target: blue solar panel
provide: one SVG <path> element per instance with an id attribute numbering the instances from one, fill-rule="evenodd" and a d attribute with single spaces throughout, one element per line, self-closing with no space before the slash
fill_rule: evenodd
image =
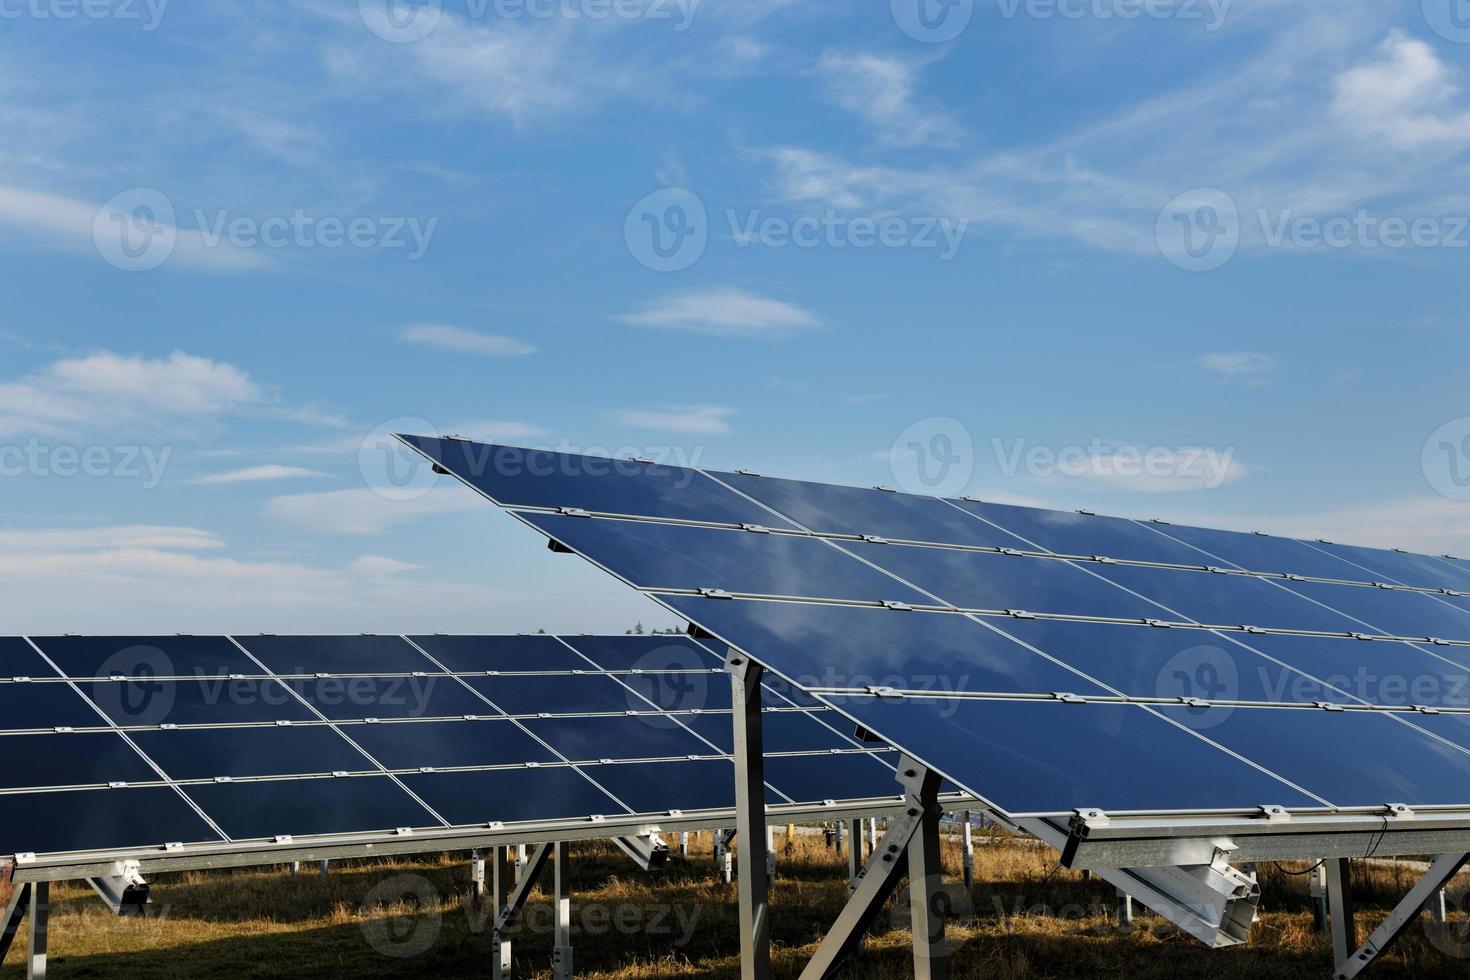
<path id="1" fill-rule="evenodd" d="M 714 755 L 716 751 L 687 730 L 656 717 L 527 719 L 525 727 L 570 761 L 589 761 L 687 757 L 691 755 Z M 730 716 L 724 716 L 725 728 L 731 727 Z"/>
<path id="2" fill-rule="evenodd" d="M 624 713 L 628 711 L 655 711 L 655 707 L 610 677 L 599 675 L 561 676 L 507 675 L 487 678 L 469 678 L 468 683 L 506 713 L 515 715 L 613 713 Z"/>
<path id="3" fill-rule="evenodd" d="M 512 721 L 494 720 L 365 724 L 344 724 L 341 728 L 344 734 L 389 769 L 480 767 L 556 761 L 556 756 Z"/>
<path id="4" fill-rule="evenodd" d="M 430 661 L 400 636 L 252 636 L 239 638 L 242 645 L 277 675 L 348 674 L 388 674 L 436 671 Z"/>
<path id="5" fill-rule="evenodd" d="M 188 729 L 136 732 L 130 737 L 173 781 L 239 777 L 330 773 L 340 771 L 376 771 L 376 765 L 328 726 L 310 726 L 209 729 Z"/>
<path id="6" fill-rule="evenodd" d="M 1159 534 L 1148 526 L 1129 520 L 1068 512 L 966 501 L 956 501 L 957 506 L 1005 530 L 1027 543 L 1010 547 L 1078 556 L 1104 556 L 1124 560 L 1190 565 L 1208 564 L 1206 557 L 1196 550 Z"/>
<path id="7" fill-rule="evenodd" d="M 820 533 L 854 535 L 874 535 L 891 539 L 943 543 L 984 547 L 1025 548 L 1024 541 L 973 517 L 943 500 L 918 495 L 728 473 L 715 473 L 716 478 L 774 509 L 807 529 Z M 770 526 L 772 518 L 756 522 Z"/>
<path id="8" fill-rule="evenodd" d="M 878 601 L 928 602 L 925 597 L 819 539 L 639 522 L 598 520 L 552 515 L 531 515 L 527 521 L 570 548 L 613 570 L 635 585 L 646 588 L 718 589 L 734 593 Z"/>
<path id="9" fill-rule="evenodd" d="M 183 791 L 217 822 L 231 838 L 237 840 L 371 831 L 390 832 L 400 828 L 430 828 L 444 825 L 386 775 L 271 781 L 218 783 L 186 786 Z"/>
<path id="10" fill-rule="evenodd" d="M 121 735 L 109 732 L 46 734 L 12 737 L 0 768 L 0 789 L 38 788 L 55 786 L 88 784 L 103 785 L 119 782 L 153 782 L 162 779 Z"/>
<path id="11" fill-rule="evenodd" d="M 1438 557 L 1322 542 L 1317 542 L 1310 546 L 1351 564 L 1356 571 L 1352 577 L 1356 580 L 1366 576 L 1376 581 L 1387 581 L 1421 588 L 1446 589 L 1470 592 L 1470 570 L 1455 562 Z"/>
<path id="12" fill-rule="evenodd" d="M 723 668 L 724 658 L 685 636 L 663 636 L 628 635 L 624 636 L 572 636 L 564 638 L 567 643 L 604 670 L 687 670 Z"/>
<path id="13" fill-rule="evenodd" d="M 46 662 L 24 638 L 16 637 L 0 637 L 0 680 L 18 677 L 53 677 L 60 676 L 59 672 Z"/>
<path id="14" fill-rule="evenodd" d="M 162 677 L 217 677 L 235 674 L 261 674 L 260 668 L 228 638 L 221 636 L 152 636 L 108 637 L 71 635 L 32 638 L 39 648 L 69 676 L 75 678 L 92 678 L 117 676 L 151 678 Z"/>
<path id="15" fill-rule="evenodd" d="M 1153 615 L 1167 620 L 1180 616 L 1198 623 L 1223 626 L 1247 625 L 1275 629 L 1329 632 L 1352 632 L 1362 629 L 1345 616 L 1296 594 L 1277 583 L 1250 577 L 1120 566 L 1103 566 L 1097 571 L 1109 580 L 1153 601 L 1160 607 Z M 1335 590 L 1346 591 L 1351 587 L 1330 586 Z"/>
<path id="16" fill-rule="evenodd" d="M 1012 815 L 1072 812 L 1076 809 L 1096 807 L 1109 812 L 1200 810 L 1216 811 L 1271 804 L 1293 807 L 1318 807 L 1322 803 L 1135 704 L 1067 704 L 1055 701 L 1007 701 L 936 699 L 889 700 L 863 696 L 834 696 L 829 700 L 896 746 L 904 747 L 941 772 L 960 775 L 956 781 L 981 794 Z"/>
<path id="17" fill-rule="evenodd" d="M 1366 642 L 1349 639 L 1263 635 L 1254 635 L 1243 639 L 1254 649 L 1316 677 L 1359 700 L 1383 706 L 1427 706 L 1443 708 L 1470 708 L 1470 670 L 1462 664 L 1466 652 L 1457 648 L 1435 648 L 1436 654 L 1402 642 Z M 1290 696 L 1265 698 L 1274 701 L 1343 701 L 1341 696 L 1326 695 L 1316 699 L 1290 685 L 1283 691 Z"/>
<path id="18" fill-rule="evenodd" d="M 82 696 L 68 684 L 52 682 L 36 682 L 26 683 L 0 682 L 0 728 L 7 730 L 49 730 L 58 727 L 105 727 L 108 723 Z"/>
<path id="19" fill-rule="evenodd" d="M 836 713 L 829 710 L 811 714 L 804 712 L 766 712 L 763 716 L 763 744 L 767 753 L 794 752 L 814 752 L 858 748 L 857 743 L 838 732 L 852 730 L 852 724 Z M 725 753 L 733 752 L 732 718 L 725 714 L 692 716 L 686 720 L 690 727 Z M 825 726 L 818 718 L 828 722 Z"/>
<path id="20" fill-rule="evenodd" d="M 818 803 L 843 797 L 870 798 L 894 797 L 902 793 L 892 768 L 870 754 L 831 755 L 818 766 L 811 766 L 799 757 L 779 756 L 766 759 L 765 774 L 767 781 L 796 803 Z"/>
<path id="21" fill-rule="evenodd" d="M 779 525 L 780 519 L 695 470 L 674 466 L 506 447 L 491 447 L 453 440 L 408 436 L 400 438 L 500 505 L 510 507 L 557 508 L 567 507 L 612 514 L 682 517 L 721 523 Z"/>
<path id="22" fill-rule="evenodd" d="M 627 809 L 601 791 L 586 778 L 569 766 L 405 775 L 401 778 L 405 785 L 454 825 L 482 824 L 489 820 L 511 823 L 542 820 L 580 818 L 601 815 L 609 816 L 628 813 Z"/>
<path id="23" fill-rule="evenodd" d="M 1203 564 L 1236 567 L 1258 572 L 1289 573 L 1304 576 L 1359 581 L 1365 578 L 1362 570 L 1297 540 L 1273 536 L 1182 526 L 1159 526 L 1160 532 L 1201 550 Z"/>
<path id="24" fill-rule="evenodd" d="M 735 773 L 733 765 L 725 759 L 673 762 L 599 766 L 588 770 L 588 774 L 634 812 L 652 814 L 678 810 L 731 809 L 735 804 Z M 767 793 L 768 803 L 785 802 L 772 793 Z"/>
<path id="25" fill-rule="evenodd" d="M 493 671 L 520 672 L 585 670 L 592 669 L 589 663 L 555 637 L 547 635 L 507 636 L 472 636 L 422 635 L 409 638 L 443 666 L 454 672 L 478 672 Z M 419 670 L 438 670 L 438 667 L 422 667 L 413 668 Z"/>
<path id="26" fill-rule="evenodd" d="M 253 723 L 280 721 L 306 721 L 316 718 L 281 682 L 263 679 L 198 678 L 178 681 L 141 680 L 84 682 L 78 685 L 115 725 L 127 727 L 138 726 Z"/>
<path id="27" fill-rule="evenodd" d="M 1445 639 L 1470 640 L 1470 611 L 1459 608 L 1434 596 L 1423 593 L 1308 583 L 1290 583 L 1291 590 L 1317 602 L 1326 604 L 1357 621 L 1352 629 L 1403 637 L 1437 637 Z"/>
<path id="28" fill-rule="evenodd" d="M 299 679 L 287 681 L 321 715 L 332 720 L 375 718 L 449 718 L 467 715 L 494 716 L 496 710 L 454 677 L 434 676 L 378 678 L 370 677 L 332 678 L 307 680 Z"/>
<path id="29" fill-rule="evenodd" d="M 101 851 L 143 846 L 159 848 L 168 843 L 200 844 L 220 842 L 220 836 L 171 788 L 133 788 L 23 794 L 0 796 L 0 853 L 30 852 L 40 854 L 92 850 Z"/>

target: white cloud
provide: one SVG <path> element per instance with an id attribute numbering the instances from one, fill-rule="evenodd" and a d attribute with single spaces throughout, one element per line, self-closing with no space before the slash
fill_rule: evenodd
<path id="1" fill-rule="evenodd" d="M 547 434 L 546 429 L 533 424 L 515 421 L 486 420 L 480 421 L 463 422 L 443 429 L 448 434 L 464 436 L 478 442 L 490 444 L 501 444 L 507 441 L 536 439 Z"/>
<path id="2" fill-rule="evenodd" d="M 482 333 L 451 325 L 425 325 L 410 326 L 401 332 L 400 339 L 407 342 L 421 344 L 455 352 L 491 356 L 516 356 L 534 354 L 536 348 L 524 342 L 505 336 Z"/>
<path id="3" fill-rule="evenodd" d="M 320 535 L 343 535 L 368 536 L 380 534 L 397 525 L 426 517 L 467 512 L 486 507 L 482 497 L 454 488 L 433 489 L 422 497 L 405 500 L 393 499 L 369 488 L 363 488 L 279 496 L 266 503 L 265 514 L 269 519 L 287 529 Z"/>
<path id="4" fill-rule="evenodd" d="M 40 240 L 62 248 L 90 255 L 99 262 L 104 261 L 98 254 L 94 231 L 99 215 L 106 216 L 106 205 L 0 184 L 0 223 L 35 234 Z M 174 228 L 174 245 L 166 263 L 212 272 L 237 272 L 265 268 L 270 264 L 259 254 L 237 248 L 224 241 L 211 242 L 198 230 Z M 119 214 L 120 219 L 131 220 L 131 216 Z"/>
<path id="5" fill-rule="evenodd" d="M 1207 354 L 1199 359 L 1199 364 L 1205 369 L 1223 377 L 1236 379 L 1243 378 L 1259 378 L 1276 370 L 1277 366 L 1276 361 L 1267 354 L 1252 352 L 1222 352 Z"/>
<path id="6" fill-rule="evenodd" d="M 292 467 L 274 464 L 243 468 L 221 473 L 204 476 L 190 482 L 202 485 L 225 485 L 304 478 L 323 477 L 327 475 L 318 471 L 297 467 Z"/>
<path id="7" fill-rule="evenodd" d="M 187 527 L 125 525 L 94 528 L 28 530 L 0 530 L 0 555 L 71 551 L 93 549 L 201 551 L 219 549 L 225 546 L 224 540 L 211 532 Z"/>
<path id="8" fill-rule="evenodd" d="M 410 572 L 420 570 L 422 566 L 404 562 L 384 556 L 366 555 L 353 561 L 348 567 L 350 571 L 368 578 L 377 579 L 384 579 Z"/>
<path id="9" fill-rule="evenodd" d="M 1071 481 L 1105 490 L 1141 493 L 1174 493 L 1213 490 L 1242 479 L 1249 474 L 1250 468 L 1237 459 L 1233 450 L 1220 450 L 1208 447 L 1182 448 L 1151 447 L 1124 445 L 1098 450 L 1058 454 L 1053 466 L 1037 475 L 1045 484 Z"/>
<path id="10" fill-rule="evenodd" d="M 1450 554 L 1470 559 L 1470 509 L 1461 502 L 1438 497 L 1417 496 L 1320 511 L 1265 515 L 1176 514 L 1175 523 L 1269 533 L 1312 540 L 1323 539 L 1346 544 L 1385 548 L 1400 548 L 1424 554 Z"/>
<path id="11" fill-rule="evenodd" d="M 1366 139 L 1386 139 L 1399 148 L 1412 149 L 1430 143 L 1462 143 L 1470 140 L 1470 112 L 1447 110 L 1450 99 L 1459 92 L 1453 76 L 1430 45 L 1396 30 L 1383 44 L 1375 58 L 1336 77 L 1333 110 L 1337 117 Z"/>
<path id="12" fill-rule="evenodd" d="M 843 109 L 856 115 L 872 126 L 888 144 L 906 146 L 930 143 L 951 144 L 957 134 L 957 124 L 942 115 L 925 111 L 915 104 L 914 94 L 917 65 L 911 62 L 872 53 L 840 53 L 828 51 L 820 58 L 816 70 L 829 100 Z"/>
<path id="13" fill-rule="evenodd" d="M 729 406 L 668 406 L 655 409 L 629 410 L 620 410 L 607 413 L 609 418 L 621 425 L 637 428 L 684 434 L 697 434 L 702 435 L 725 434 L 732 431 L 729 420 L 737 411 Z"/>
<path id="14" fill-rule="evenodd" d="M 792 304 L 754 295 L 739 289 L 724 288 L 671 294 L 648 304 L 638 311 L 617 317 L 622 322 L 645 327 L 686 331 L 724 337 L 781 337 L 801 329 L 817 326 L 821 322 L 813 313 Z"/>
<path id="15" fill-rule="evenodd" d="M 80 428 L 99 428 L 117 425 L 193 424 L 227 415 L 270 408 L 274 396 L 251 379 L 247 373 L 231 365 L 177 351 L 166 358 L 153 359 L 102 352 L 85 357 L 60 360 L 38 372 L 11 383 L 0 383 L 0 432 L 53 434 Z"/>

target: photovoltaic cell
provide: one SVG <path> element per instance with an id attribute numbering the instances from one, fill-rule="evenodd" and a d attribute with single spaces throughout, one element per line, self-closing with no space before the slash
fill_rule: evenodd
<path id="1" fill-rule="evenodd" d="M 7 679 L 17 677 L 55 677 L 60 675 L 22 637 L 0 637 L 0 679 Z"/>
<path id="2" fill-rule="evenodd" d="M 474 672 L 497 671 L 517 672 L 587 670 L 591 665 L 555 637 L 547 635 L 505 636 L 469 636 L 422 635 L 409 638 L 441 664 L 454 672 Z M 413 669 L 439 670 L 432 666 L 426 668 L 421 666 Z"/>
<path id="3" fill-rule="evenodd" d="M 136 732 L 130 737 L 173 780 L 187 780 L 330 773 L 339 771 L 372 772 L 377 766 L 328 726 L 311 726 L 217 729 L 190 729 Z"/>
<path id="4" fill-rule="evenodd" d="M 158 681 L 142 680 L 83 682 L 78 685 L 115 725 L 126 727 L 140 726 L 256 723 L 278 721 L 309 721 L 316 717 L 291 694 L 281 682 L 264 679 L 197 678 L 177 681 Z"/>
<path id="5" fill-rule="evenodd" d="M 798 757 L 778 756 L 765 760 L 766 781 L 798 803 L 818 803 L 826 800 L 852 796 L 878 798 L 901 795 L 902 791 L 898 784 L 893 770 L 868 754 L 833 755 L 818 766 Z"/>
<path id="6" fill-rule="evenodd" d="M 291 680 L 287 682 L 317 711 L 330 720 L 374 718 L 442 718 L 468 715 L 493 716 L 497 712 L 454 677 L 436 676 L 379 678 L 368 677 L 330 678 L 318 680 Z"/>
<path id="7" fill-rule="evenodd" d="M 390 832 L 399 828 L 426 828 L 443 826 L 434 816 L 386 776 L 354 776 L 350 777 L 242 783 L 238 782 L 186 786 L 183 791 L 217 822 L 234 840 L 358 832 Z"/>
<path id="8" fill-rule="evenodd" d="M 1268 803 L 1292 807 L 1317 807 L 1322 803 L 1134 704 L 1069 704 L 1053 701 L 991 701 L 944 699 L 887 700 L 866 696 L 833 696 L 828 699 L 894 745 L 902 747 L 1013 815 L 1071 812 L 1079 808 L 1100 808 L 1107 812 L 1201 810 L 1226 810 Z"/>
<path id="9" fill-rule="evenodd" d="M 1354 579 L 1361 579 L 1365 575 L 1375 581 L 1387 581 L 1423 588 L 1470 591 L 1470 570 L 1444 558 L 1316 541 L 1309 546 L 1338 558 L 1361 570 L 1354 574 Z"/>
<path id="10" fill-rule="evenodd" d="M 1354 629 L 1404 637 L 1437 637 L 1445 639 L 1470 640 L 1470 613 L 1430 595 L 1414 592 L 1294 582 L 1289 585 L 1292 591 L 1320 603 L 1326 604 L 1357 621 Z"/>
<path id="11" fill-rule="evenodd" d="M 453 825 L 468 826 L 494 820 L 507 823 L 624 814 L 627 810 L 570 767 L 493 770 L 406 775 L 401 778 L 405 784 Z"/>
<path id="12" fill-rule="evenodd" d="M 43 734 L 10 738 L 0 769 L 0 789 L 40 788 L 61 785 L 97 784 L 102 785 L 118 782 L 150 782 L 162 779 L 121 736 L 110 732 Z M 0 797 L 0 806 L 9 809 L 12 801 L 9 797 Z"/>
<path id="13" fill-rule="evenodd" d="M 1038 549 L 1075 556 L 1106 556 L 1114 559 L 1189 565 L 1209 564 L 1204 555 L 1196 550 L 1159 534 L 1146 525 L 1131 520 L 1033 508 L 954 500 L 955 505 L 1009 532 L 1024 544 L 1007 546 L 1031 550 Z"/>
<path id="14" fill-rule="evenodd" d="M 469 678 L 467 682 L 506 713 L 515 715 L 556 714 L 622 713 L 629 711 L 655 711 L 655 707 L 610 677 L 597 675 L 547 677 L 531 675 L 509 675 L 485 678 Z"/>
<path id="15" fill-rule="evenodd" d="M 137 788 L 25 794 L 0 797 L 0 853 L 30 852 L 40 854 L 89 850 L 111 850 L 142 846 L 158 847 L 173 842 L 189 844 L 216 843 L 222 840 L 172 788 Z"/>
<path id="16" fill-rule="evenodd" d="M 223 636 L 68 636 L 32 637 L 34 643 L 71 678 L 106 678 L 116 676 L 148 679 L 162 677 L 215 678 L 234 674 L 257 675 L 262 671 L 240 649 Z"/>
<path id="17" fill-rule="evenodd" d="M 81 695 L 68 684 L 51 682 L 47 683 L 0 683 L 0 726 L 5 730 L 49 730 L 58 727 L 82 728 L 87 727 L 105 727 L 108 723 Z"/>
<path id="18" fill-rule="evenodd" d="M 435 667 L 419 652 L 400 636 L 253 636 L 237 639 L 257 658 L 278 675 L 329 673 L 334 674 L 388 674 L 433 671 Z"/>
<path id="19" fill-rule="evenodd" d="M 1362 571 L 1341 560 L 1297 540 L 1273 536 L 1175 525 L 1158 527 L 1162 533 L 1200 550 L 1205 555 L 1201 563 L 1222 566 L 1227 565 L 1258 572 L 1290 573 L 1304 576 L 1359 581 L 1365 579 Z"/>
<path id="20" fill-rule="evenodd" d="M 1434 648 L 1439 656 L 1404 642 L 1366 642 L 1349 639 L 1263 635 L 1244 637 L 1250 646 L 1363 701 L 1388 707 L 1421 705 L 1440 708 L 1470 708 L 1470 668 L 1449 660 L 1461 652 L 1454 648 Z M 1311 688 L 1299 688 L 1293 681 L 1276 696 L 1274 690 L 1267 689 L 1270 701 L 1343 701 L 1340 695 L 1311 696 Z"/>
<path id="21" fill-rule="evenodd" d="M 399 437 L 497 503 L 507 507 L 574 508 L 603 513 L 681 518 L 732 524 L 757 523 L 769 526 L 781 523 L 779 519 L 695 470 L 670 465 L 639 463 L 631 460 L 592 457 L 410 436 Z"/>
<path id="22" fill-rule="evenodd" d="M 988 547 L 1024 548 L 1025 544 L 1013 535 L 971 517 L 942 500 L 918 495 L 722 472 L 713 476 L 812 531 L 831 534 L 872 535 L 893 539 Z M 758 523 L 771 525 L 770 516 Z"/>
<path id="23" fill-rule="evenodd" d="M 860 747 L 855 742 L 838 733 L 854 727 L 836 712 L 824 711 L 815 715 L 802 712 L 768 712 L 763 715 L 763 740 L 766 753 L 793 752 L 817 752 L 838 749 L 852 749 Z M 732 717 L 725 714 L 698 715 L 685 720 L 687 724 L 702 736 L 719 747 L 721 752 L 733 753 Z M 819 722 L 817 717 L 824 719 L 832 728 Z"/>
<path id="24" fill-rule="evenodd" d="M 1225 626 L 1249 625 L 1263 628 L 1328 632 L 1353 632 L 1362 628 L 1343 615 L 1320 605 L 1273 582 L 1248 577 L 1121 566 L 1104 566 L 1097 570 L 1099 575 L 1154 602 L 1160 607 L 1152 615 L 1166 620 L 1182 616 L 1197 623 Z"/>
<path id="25" fill-rule="evenodd" d="M 402 770 L 426 767 L 445 768 L 492 766 L 556 761 L 556 756 L 510 720 L 496 720 L 365 724 L 343 724 L 342 732 L 390 770 Z"/>
<path id="26" fill-rule="evenodd" d="M 734 766 L 726 759 L 601 766 L 589 769 L 589 774 L 634 812 L 653 814 L 677 810 L 690 811 L 733 807 L 735 803 Z M 768 803 L 785 802 L 768 792 Z"/>
<path id="27" fill-rule="evenodd" d="M 687 670 L 723 668 L 724 659 L 687 637 L 670 635 L 660 636 L 628 635 L 624 636 L 570 636 L 564 638 L 567 643 L 604 670 Z"/>
<path id="28" fill-rule="evenodd" d="M 716 752 L 685 729 L 669 723 L 667 719 L 636 717 L 527 719 L 525 727 L 570 761 L 589 761 L 687 757 L 691 755 L 712 755 Z M 724 716 L 725 728 L 731 728 L 731 717 Z"/>

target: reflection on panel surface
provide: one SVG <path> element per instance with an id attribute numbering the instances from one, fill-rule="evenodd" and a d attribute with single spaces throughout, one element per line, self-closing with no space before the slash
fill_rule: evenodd
<path id="1" fill-rule="evenodd" d="M 420 828 L 441 826 L 440 822 L 387 776 L 354 776 L 349 777 L 246 783 L 237 782 L 187 786 L 182 790 L 218 823 L 232 839 L 247 839 Z"/>
<path id="2" fill-rule="evenodd" d="M 453 672 L 520 671 L 560 671 L 589 669 L 589 664 L 555 637 L 547 635 L 507 636 L 474 636 L 418 635 L 409 638 L 446 668 Z M 415 669 L 439 669 L 432 667 Z"/>
<path id="3" fill-rule="evenodd" d="M 61 793 L 24 794 L 0 798 L 0 855 L 27 851 L 39 854 L 86 850 L 105 850 L 144 846 L 160 847 L 168 843 L 214 843 L 221 839 L 172 788 L 151 788 L 90 790 Z"/>
<path id="4" fill-rule="evenodd" d="M 135 743 L 174 780 L 210 779 L 220 777 L 274 776 L 343 771 L 371 771 L 376 768 L 371 761 L 330 728 L 323 725 L 229 729 L 190 729 L 133 733 Z"/>
<path id="5" fill-rule="evenodd" d="M 236 674 L 260 674 L 260 668 L 230 640 L 222 636 L 141 636 L 119 637 L 77 636 L 33 637 L 33 642 L 69 676 L 75 678 L 97 678 L 118 676 L 147 678 L 166 677 L 218 677 Z"/>
<path id="6" fill-rule="evenodd" d="M 1099 808 L 1110 812 L 1250 808 L 1253 800 L 1295 807 L 1321 806 L 1319 802 L 1136 705 L 924 699 L 886 700 L 863 696 L 832 696 L 832 704 L 862 720 L 866 727 L 1012 814 L 1069 813 L 1078 808 Z"/>
<path id="7" fill-rule="evenodd" d="M 490 821 L 515 822 L 623 814 L 628 812 L 571 767 L 415 774 L 401 777 L 405 784 L 453 825 L 483 824 Z"/>
<path id="8" fill-rule="evenodd" d="M 158 781 L 162 779 L 120 735 L 109 732 L 59 733 L 6 737 L 0 749 L 0 789 L 29 788 L 68 785 Z M 12 805 L 8 797 L 0 797 L 0 807 L 8 808 Z"/>

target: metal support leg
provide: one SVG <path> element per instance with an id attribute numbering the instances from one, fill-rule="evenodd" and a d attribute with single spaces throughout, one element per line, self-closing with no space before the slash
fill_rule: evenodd
<path id="1" fill-rule="evenodd" d="M 1133 897 L 1120 889 L 1117 893 L 1116 917 L 1118 927 L 1123 930 L 1130 930 L 1135 926 Z"/>
<path id="2" fill-rule="evenodd" d="M 292 862 L 290 866 L 290 873 L 292 878 L 298 877 L 300 872 L 300 862 Z"/>
<path id="3" fill-rule="evenodd" d="M 493 847 L 492 878 L 491 883 L 495 917 L 492 934 L 492 980 L 513 980 L 513 953 L 511 940 L 503 934 L 500 923 L 508 908 L 514 884 L 514 869 L 510 849 L 504 846 Z"/>
<path id="4" fill-rule="evenodd" d="M 329 875 L 329 860 L 322 860 L 320 863 L 320 874 L 322 878 L 327 878 Z"/>
<path id="5" fill-rule="evenodd" d="M 856 880 L 860 874 L 864 863 L 863 844 L 862 820 L 858 819 L 851 821 L 849 829 L 849 842 L 848 856 L 850 888 L 856 886 Z"/>
<path id="6" fill-rule="evenodd" d="M 766 868 L 768 887 L 774 884 L 777 866 L 777 854 L 775 844 L 774 827 L 766 826 Z M 788 842 L 792 840 L 792 835 L 788 835 Z"/>
<path id="7" fill-rule="evenodd" d="M 554 903 L 555 939 L 553 953 L 553 980 L 570 980 L 573 976 L 573 952 L 571 936 L 571 922 L 569 888 L 568 845 L 564 842 L 554 845 Z"/>
<path id="8" fill-rule="evenodd" d="M 689 853 L 690 835 L 687 831 L 680 834 L 679 844 L 680 858 L 687 860 Z"/>
<path id="9" fill-rule="evenodd" d="M 23 884 L 15 890 L 6 909 L 2 932 L 0 932 L 0 963 L 4 960 L 24 918 L 29 905 L 31 885 Z"/>
<path id="10" fill-rule="evenodd" d="M 1326 863 L 1329 908 L 1335 965 L 1340 973 L 1357 947 L 1355 909 L 1351 893 L 1351 859 L 1331 859 Z"/>
<path id="11" fill-rule="evenodd" d="M 878 821 L 875 816 L 868 821 L 868 851 L 869 855 L 876 853 L 879 841 L 878 830 Z"/>
<path id="12" fill-rule="evenodd" d="M 470 898 L 475 907 L 479 907 L 483 901 L 485 893 L 485 883 L 486 873 L 485 860 L 482 852 L 474 849 L 471 853 L 470 872 Z"/>
<path id="13" fill-rule="evenodd" d="M 974 853 L 973 834 L 970 811 L 965 811 L 962 815 L 963 819 L 962 838 L 962 847 L 963 875 L 965 887 L 969 889 L 973 888 L 974 878 Z"/>
<path id="14" fill-rule="evenodd" d="M 842 854 L 845 842 L 845 826 L 844 822 L 839 820 L 834 823 L 834 848 L 839 856 Z"/>
<path id="15" fill-rule="evenodd" d="M 1328 929 L 1329 921 L 1329 914 L 1327 892 L 1327 879 L 1326 862 L 1321 862 L 1310 875 L 1310 895 L 1312 902 L 1314 932 L 1319 934 L 1324 932 Z"/>
<path id="16" fill-rule="evenodd" d="M 1470 854 L 1451 854 L 1437 857 L 1423 877 L 1361 948 L 1348 954 L 1338 956 L 1336 962 L 1336 975 L 1339 980 L 1350 980 L 1362 972 L 1396 941 L 1415 921 L 1431 897 L 1442 890 L 1470 861 Z M 1334 937 L 1336 941 L 1336 906 L 1334 904 Z"/>
<path id="17" fill-rule="evenodd" d="M 770 953 L 769 883 L 762 860 L 761 847 L 767 839 L 766 826 L 763 739 L 761 708 L 763 667 L 731 649 L 725 663 L 732 678 L 733 710 L 733 740 L 736 780 L 737 832 L 741 842 L 738 851 L 741 980 L 770 980 L 772 973 Z"/>
<path id="18" fill-rule="evenodd" d="M 29 926 L 30 930 L 27 972 L 28 980 L 44 980 L 46 975 L 49 907 L 49 882 L 37 882 L 30 885 L 29 904 Z"/>
<path id="19" fill-rule="evenodd" d="M 911 902 L 913 909 L 915 969 L 918 980 L 942 980 L 948 975 L 944 944 L 939 850 L 939 776 L 904 758 L 899 767 L 899 779 L 905 788 L 905 810 L 890 823 L 888 832 L 859 873 L 851 898 L 801 976 L 801 980 L 829 980 L 861 945 L 866 932 L 901 883 L 906 871 L 911 879 Z"/>

